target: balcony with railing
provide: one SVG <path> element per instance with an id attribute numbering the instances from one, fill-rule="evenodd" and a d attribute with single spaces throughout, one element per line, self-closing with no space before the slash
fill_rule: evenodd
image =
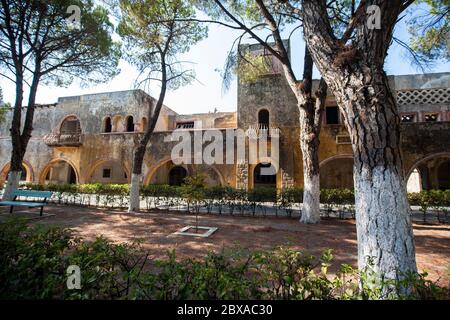
<path id="1" fill-rule="evenodd" d="M 43 138 L 44 142 L 49 146 L 55 147 L 56 146 L 65 146 L 78 147 L 82 145 L 82 132 L 80 122 L 76 116 L 69 116 L 63 120 L 59 129 L 59 133 L 54 132 L 47 135 Z"/>
<path id="2" fill-rule="evenodd" d="M 257 139 L 261 139 L 265 138 L 268 139 L 278 137 L 280 132 L 279 128 L 273 126 L 269 126 L 265 124 L 261 124 L 255 125 L 250 125 L 247 131 L 247 136 L 251 138 Z"/>
<path id="3" fill-rule="evenodd" d="M 57 134 L 50 134 L 46 135 L 43 139 L 46 144 L 51 147 L 64 146 L 78 147 L 82 145 L 82 135 L 79 133 L 74 133 L 70 134 L 66 133 L 63 134 L 59 133 Z"/>

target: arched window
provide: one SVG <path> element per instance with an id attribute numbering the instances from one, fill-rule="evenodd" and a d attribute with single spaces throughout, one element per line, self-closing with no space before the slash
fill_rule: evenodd
<path id="1" fill-rule="evenodd" d="M 134 121 L 133 116 L 128 116 L 126 119 L 126 132 L 134 132 Z"/>
<path id="2" fill-rule="evenodd" d="M 179 186 L 183 184 L 185 177 L 186 179 L 187 173 L 186 169 L 180 166 L 174 166 L 169 172 L 169 185 L 175 186 Z"/>
<path id="3" fill-rule="evenodd" d="M 258 119 L 259 127 L 262 128 L 268 128 L 269 126 L 269 111 L 265 109 L 263 109 L 259 111 L 258 115 Z"/>
<path id="4" fill-rule="evenodd" d="M 254 185 L 255 187 L 259 185 L 272 186 L 276 186 L 276 171 L 274 166 L 273 166 L 269 163 L 260 163 L 255 167 L 254 172 Z"/>
<path id="5" fill-rule="evenodd" d="M 60 129 L 60 134 L 63 135 L 80 135 L 81 133 L 81 127 L 80 122 L 76 116 L 68 116 L 62 123 Z"/>
<path id="6" fill-rule="evenodd" d="M 105 118 L 104 123 L 103 132 L 108 133 L 112 132 L 112 122 L 110 117 L 106 117 L 108 118 Z"/>

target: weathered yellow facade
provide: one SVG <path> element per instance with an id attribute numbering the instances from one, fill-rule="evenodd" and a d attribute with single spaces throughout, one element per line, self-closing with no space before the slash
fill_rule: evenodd
<path id="1" fill-rule="evenodd" d="M 239 83 L 237 111 L 201 114 L 181 115 L 164 106 L 147 150 L 144 165 L 143 184 L 178 184 L 184 176 L 199 172 L 206 173 L 208 185 L 226 185 L 243 188 L 253 188 L 255 184 L 275 185 L 279 188 L 302 185 L 302 160 L 299 143 L 299 117 L 295 99 L 282 74 L 276 73 L 261 77 L 257 82 L 249 84 Z M 35 114 L 34 131 L 25 158 L 23 180 L 42 184 L 49 183 L 130 183 L 132 152 L 135 143 L 148 123 L 147 116 L 155 101 L 141 90 L 133 90 L 59 98 L 56 105 L 38 107 Z M 450 188 L 450 73 L 399 76 L 391 77 L 391 87 L 397 97 L 400 115 L 402 119 L 402 149 L 406 176 L 411 178 L 408 186 L 411 191 L 432 188 Z M 259 158 L 253 163 L 249 162 L 249 137 L 245 142 L 246 158 L 237 162 L 236 151 L 233 163 L 196 163 L 175 165 L 171 152 L 178 141 L 168 141 L 175 129 L 183 131 L 192 137 L 208 134 L 215 130 L 223 136 L 224 154 L 228 137 L 227 133 L 238 129 L 248 133 L 249 128 L 258 134 L 263 131 L 279 130 L 279 166 L 275 177 L 261 177 L 259 164 L 272 163 L 271 155 Z M 319 152 L 321 175 L 321 187 L 326 188 L 353 187 L 352 171 L 353 163 L 350 139 L 340 117 L 333 97 L 329 95 L 324 113 Z M 0 130 L 0 185 L 4 182 L 8 174 L 11 143 L 9 135 L 10 113 Z M 201 140 L 202 152 L 210 142 Z M 269 136 L 269 151 L 274 138 Z M 146 99 L 153 103 L 141 104 Z"/>

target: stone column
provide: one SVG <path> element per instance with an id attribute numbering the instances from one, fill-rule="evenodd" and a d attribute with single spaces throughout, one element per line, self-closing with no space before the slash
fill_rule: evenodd
<path id="1" fill-rule="evenodd" d="M 243 189 L 248 190 L 248 163 L 246 162 L 241 162 L 236 165 L 236 188 L 239 189 Z"/>

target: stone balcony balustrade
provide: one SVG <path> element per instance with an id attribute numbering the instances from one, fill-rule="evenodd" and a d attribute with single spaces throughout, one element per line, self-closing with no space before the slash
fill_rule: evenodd
<path id="1" fill-rule="evenodd" d="M 52 133 L 51 134 L 45 135 L 43 139 L 45 144 L 46 144 L 51 147 L 64 146 L 78 147 L 82 145 L 82 136 L 80 133 L 64 134 L 56 133 L 58 134 Z"/>

